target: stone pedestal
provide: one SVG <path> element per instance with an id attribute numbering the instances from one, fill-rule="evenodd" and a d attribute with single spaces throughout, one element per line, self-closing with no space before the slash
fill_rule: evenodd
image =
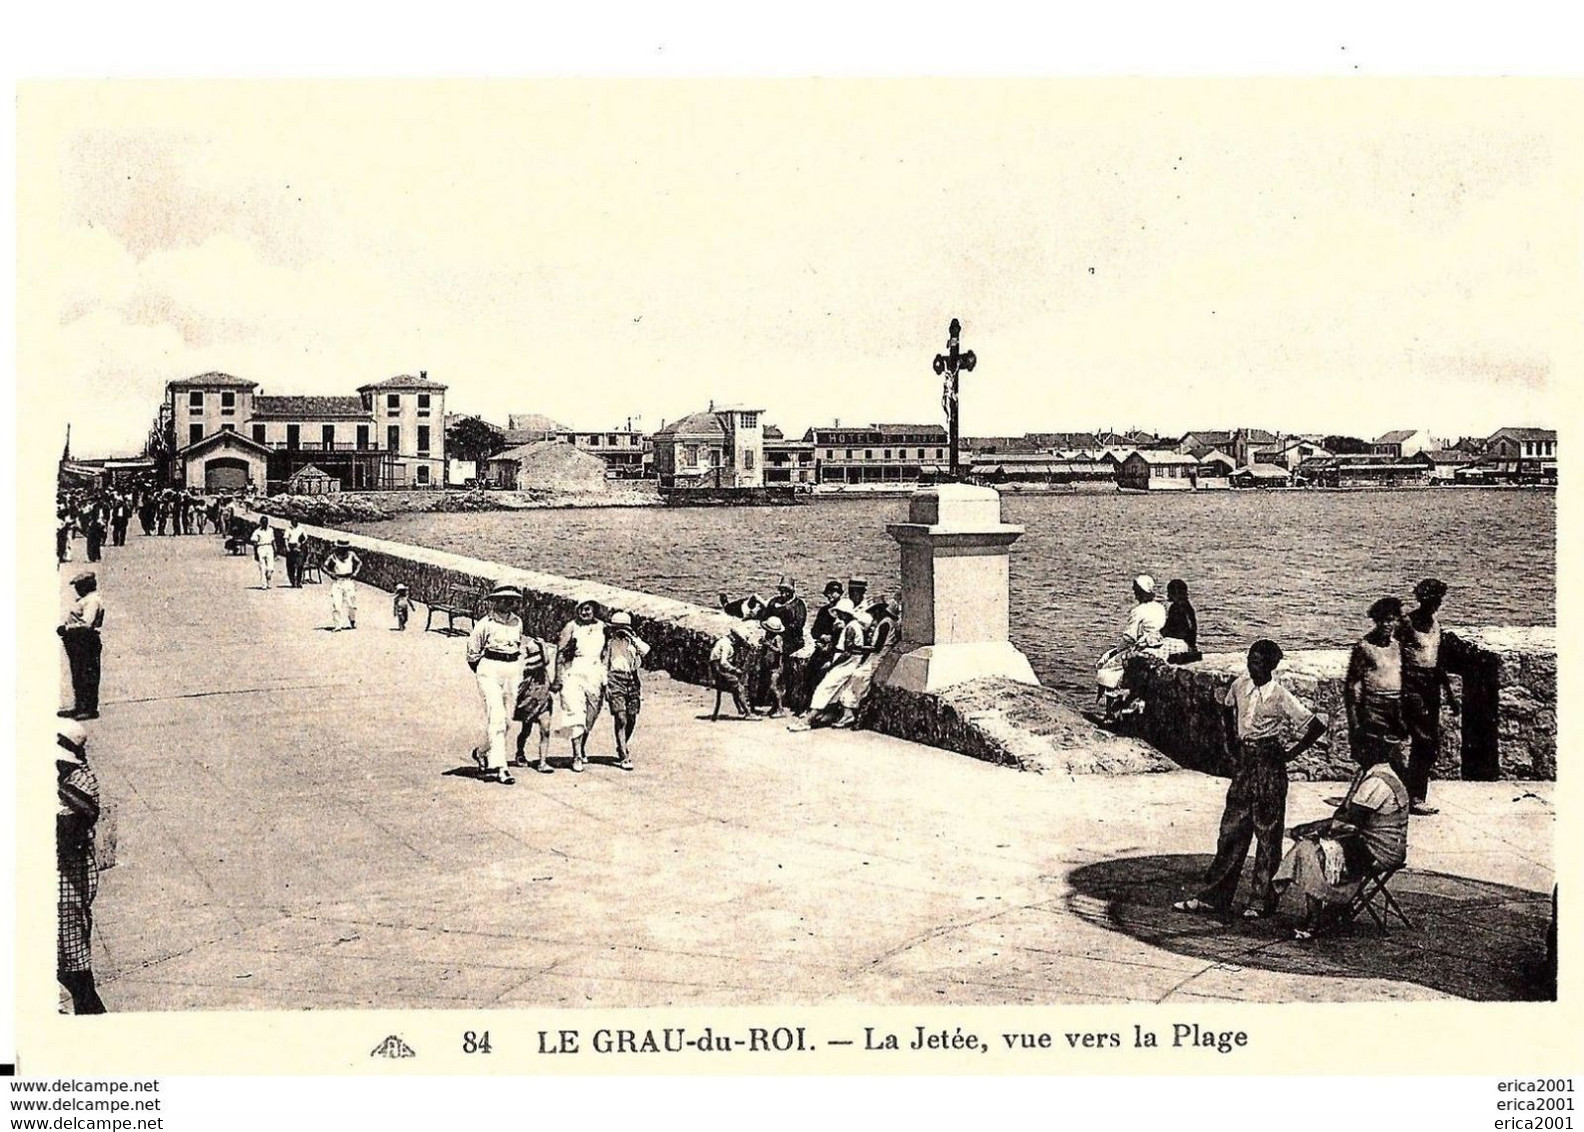
<path id="1" fill-rule="evenodd" d="M 915 692 L 933 692 L 977 677 L 1001 676 L 1028 684 L 1039 684 L 1026 657 L 1009 641 L 1009 556 L 1011 544 L 1023 534 L 1023 527 L 1001 523 L 999 494 L 990 488 L 950 484 L 921 490 L 911 497 L 909 521 L 886 528 L 900 546 L 903 612 L 900 645 L 877 673 L 880 682 Z"/>

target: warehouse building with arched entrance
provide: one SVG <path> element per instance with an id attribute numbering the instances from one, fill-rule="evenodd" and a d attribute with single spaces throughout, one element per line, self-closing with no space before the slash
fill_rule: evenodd
<path id="1" fill-rule="evenodd" d="M 233 431 L 226 430 L 210 434 L 178 451 L 175 459 L 179 469 L 178 482 L 207 494 L 240 493 L 250 484 L 262 490 L 266 482 L 270 450 L 267 446 Z"/>

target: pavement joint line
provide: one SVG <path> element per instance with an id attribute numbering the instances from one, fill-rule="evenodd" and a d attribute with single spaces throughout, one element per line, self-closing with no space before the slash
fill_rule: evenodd
<path id="1" fill-rule="evenodd" d="M 128 780 L 126 784 L 134 796 L 154 819 L 154 823 L 184 863 L 207 892 L 214 905 L 221 907 L 239 929 L 245 930 L 244 924 L 236 917 L 235 911 L 225 904 L 205 873 L 189 856 L 179 840 L 159 817 L 157 811 L 143 797 L 141 792 Z"/>
<path id="2" fill-rule="evenodd" d="M 487 1006 L 497 1006 L 503 998 L 510 994 L 527 986 L 535 980 L 554 973 L 557 968 L 561 966 L 564 960 L 558 959 L 545 968 L 535 971 L 520 981 L 505 988 L 491 998 Z"/>
<path id="3" fill-rule="evenodd" d="M 564 946 L 586 951 L 589 945 L 586 940 L 557 938 L 542 935 L 483 931 L 472 929 L 442 928 L 438 929 L 425 926 L 368 921 L 340 920 L 306 916 L 301 918 L 329 924 L 340 924 L 344 926 L 370 926 L 402 931 L 430 932 L 478 937 L 488 939 L 506 939 L 555 946 Z M 664 957 L 699 958 L 735 962 L 748 962 L 766 965 L 780 965 L 781 960 L 727 953 L 631 944 L 610 944 L 606 950 L 632 951 Z M 819 963 L 810 965 L 824 971 L 850 973 L 849 966 L 838 963 Z"/>
<path id="4" fill-rule="evenodd" d="M 350 681 L 295 685 L 280 685 L 250 688 L 218 689 L 153 696 L 102 700 L 102 706 L 122 706 L 140 704 L 160 703 L 190 699 L 289 691 L 315 691 L 333 688 L 357 687 L 361 682 Z"/>

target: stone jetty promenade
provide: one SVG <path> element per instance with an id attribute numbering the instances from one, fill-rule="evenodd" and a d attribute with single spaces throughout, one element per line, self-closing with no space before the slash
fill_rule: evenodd
<path id="1" fill-rule="evenodd" d="M 388 594 L 363 587 L 356 632 L 330 633 L 328 586 L 261 591 L 253 561 L 224 555 L 216 538 L 133 538 L 99 566 L 107 612 L 103 717 L 91 726 L 94 764 L 119 813 L 120 863 L 105 875 L 97 907 L 96 965 L 110 1010 L 810 1004 L 960 1004 L 1215 1000 L 1316 1001 L 1534 997 L 1552 900 L 1554 824 L 1552 782 L 1445 782 L 1434 787 L 1443 814 L 1412 826 L 1409 870 L 1394 885 L 1417 926 L 1382 937 L 1368 925 L 1319 943 L 1294 944 L 1279 922 L 1229 926 L 1169 911 L 1209 861 L 1226 782 L 1187 770 L 1123 776 L 1030 774 L 872 733 L 789 733 L 780 721 L 707 721 L 713 693 L 649 673 L 632 774 L 600 764 L 612 745 L 602 716 L 587 773 L 522 774 L 511 788 L 467 777 L 484 714 L 458 636 L 392 629 Z M 1322 816 L 1337 783 L 1294 783 L 1291 820 Z"/>

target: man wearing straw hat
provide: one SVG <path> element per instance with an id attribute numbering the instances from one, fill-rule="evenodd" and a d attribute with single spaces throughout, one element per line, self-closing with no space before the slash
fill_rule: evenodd
<path id="1" fill-rule="evenodd" d="M 473 754 L 485 778 L 506 785 L 515 781 L 507 768 L 507 737 L 523 674 L 523 624 L 517 612 L 523 597 L 519 588 L 503 583 L 496 586 L 488 596 L 489 613 L 475 623 L 467 644 L 467 662 L 474 672 L 485 703 L 488 743 L 486 748 L 475 748 Z"/>
<path id="2" fill-rule="evenodd" d="M 776 619 L 783 626 L 780 653 L 780 672 L 772 674 L 772 681 L 779 679 L 781 694 L 786 706 L 794 711 L 800 710 L 806 699 L 804 668 L 813 650 L 806 633 L 808 614 L 806 603 L 797 595 L 795 585 L 791 578 L 783 575 L 778 582 L 777 593 L 766 605 L 765 620 Z"/>
<path id="3" fill-rule="evenodd" d="M 351 549 L 349 539 L 340 538 L 322 563 L 322 572 L 332 578 L 330 592 L 332 611 L 332 632 L 344 628 L 356 629 L 356 593 L 354 580 L 361 567 L 361 561 Z"/>

